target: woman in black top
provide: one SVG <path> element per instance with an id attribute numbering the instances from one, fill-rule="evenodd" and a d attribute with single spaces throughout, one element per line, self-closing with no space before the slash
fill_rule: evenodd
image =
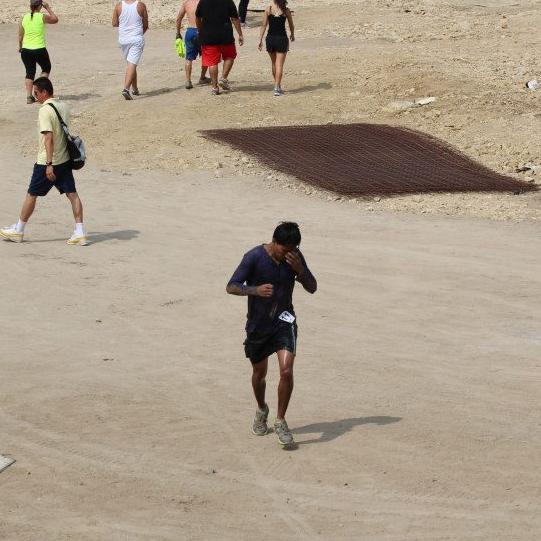
<path id="1" fill-rule="evenodd" d="M 289 49 L 289 41 L 286 29 L 286 21 L 288 22 L 290 31 L 290 38 L 292 42 L 295 40 L 294 31 L 294 26 L 291 12 L 287 7 L 287 0 L 273 0 L 273 2 L 265 11 L 260 37 L 259 48 L 261 52 L 263 45 L 263 37 L 267 28 L 269 28 L 266 39 L 266 49 L 270 57 L 272 65 L 272 71 L 274 79 L 274 96 L 280 96 L 284 94 L 281 85 L 283 71 L 283 67 L 287 53 Z"/>

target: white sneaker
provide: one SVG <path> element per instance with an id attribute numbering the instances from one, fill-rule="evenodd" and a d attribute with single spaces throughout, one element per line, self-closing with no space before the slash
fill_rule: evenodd
<path id="1" fill-rule="evenodd" d="M 19 243 L 23 242 L 24 233 L 17 232 L 16 228 L 16 224 L 12 225 L 12 226 L 0 229 L 0 235 L 4 240 Z"/>
<path id="2" fill-rule="evenodd" d="M 71 245 L 75 245 L 84 246 L 88 245 L 89 243 L 85 235 L 81 235 L 77 233 L 74 232 L 71 237 L 67 240 L 67 244 Z"/>

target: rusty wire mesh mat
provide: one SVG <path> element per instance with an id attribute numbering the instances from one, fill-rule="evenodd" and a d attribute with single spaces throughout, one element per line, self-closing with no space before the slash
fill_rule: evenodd
<path id="1" fill-rule="evenodd" d="M 426 134 L 405 128 L 372 124 L 360 124 L 334 125 L 290 126 L 263 128 L 210 130 L 200 132 L 205 138 L 229 145 L 255 157 L 261 162 L 272 169 L 297 177 L 301 181 L 338 194 L 354 197 L 373 195 L 393 195 L 425 192 L 491 192 L 502 191 L 519 192 L 535 190 L 536 186 L 493 171 L 469 158 L 446 143 Z"/>

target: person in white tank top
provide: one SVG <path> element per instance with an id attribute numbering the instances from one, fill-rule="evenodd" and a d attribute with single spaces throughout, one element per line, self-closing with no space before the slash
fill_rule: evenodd
<path id="1" fill-rule="evenodd" d="M 139 95 L 137 76 L 137 66 L 140 60 L 145 44 L 144 35 L 148 28 L 148 14 L 146 6 L 143 2 L 136 0 L 123 0 L 116 4 L 113 12 L 112 25 L 119 28 L 118 42 L 127 63 L 124 86 L 122 93 L 123 97 L 127 100 L 132 100 L 134 95 Z"/>

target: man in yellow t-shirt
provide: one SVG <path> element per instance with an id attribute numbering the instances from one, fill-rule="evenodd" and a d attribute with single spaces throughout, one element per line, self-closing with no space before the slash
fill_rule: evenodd
<path id="1" fill-rule="evenodd" d="M 75 229 L 67 243 L 71 245 L 88 245 L 83 224 L 83 208 L 82 203 L 77 193 L 65 136 L 59 119 L 53 107 L 57 110 L 65 123 L 69 126 L 69 110 L 65 104 L 54 98 L 52 82 L 47 78 L 43 77 L 34 80 L 34 96 L 41 105 L 38 118 L 39 146 L 37 159 L 28 190 L 20 215 L 18 222 L 10 227 L 0 229 L 0 236 L 9 241 L 22 242 L 24 235 L 24 229 L 35 208 L 37 197 L 46 196 L 53 186 L 62 194 L 66 194 L 71 204 L 75 222 Z"/>

